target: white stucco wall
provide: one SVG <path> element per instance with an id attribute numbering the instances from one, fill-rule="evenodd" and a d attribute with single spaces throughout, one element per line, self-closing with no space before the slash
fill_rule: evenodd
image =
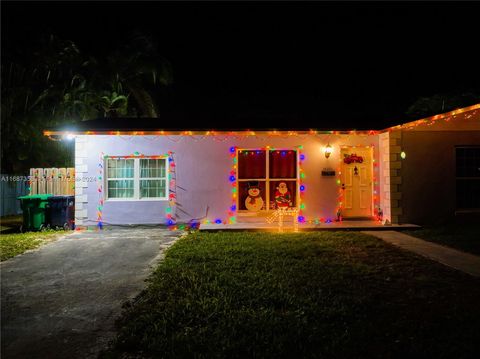
<path id="1" fill-rule="evenodd" d="M 185 223 L 193 219 L 208 219 L 212 221 L 218 218 L 225 220 L 232 201 L 231 186 L 228 179 L 232 164 L 229 149 L 233 146 L 240 148 L 262 148 L 268 145 L 275 148 L 291 149 L 302 144 L 305 157 L 302 168 L 305 174 L 303 182 L 306 187 L 303 200 L 305 204 L 304 215 L 308 221 L 320 218 L 334 219 L 337 211 L 339 191 L 337 180 L 341 162 L 340 153 L 340 146 L 374 146 L 374 158 L 379 162 L 379 134 L 353 134 L 343 135 L 327 134 L 316 135 L 272 136 L 261 135 L 245 137 L 225 136 L 126 136 L 104 135 L 84 135 L 76 137 L 75 162 L 77 179 L 76 194 L 76 225 L 96 225 L 99 203 L 102 194 L 98 192 L 98 183 L 94 180 L 98 175 L 100 154 L 122 156 L 138 152 L 145 155 L 160 155 L 170 151 L 174 153 L 177 175 L 177 203 L 174 209 L 174 215 L 179 223 Z M 122 224 L 165 223 L 165 209 L 169 203 L 165 201 L 107 201 L 100 207 L 104 224 Z M 381 164 L 373 169 L 378 182 L 378 201 L 383 201 L 382 178 L 381 174 L 384 169 Z M 333 168 L 338 174 L 334 177 L 321 177 L 321 171 L 325 168 Z M 334 148 L 330 158 L 326 159 L 322 150 L 329 143 Z M 383 204 L 384 213 L 389 209 Z"/>

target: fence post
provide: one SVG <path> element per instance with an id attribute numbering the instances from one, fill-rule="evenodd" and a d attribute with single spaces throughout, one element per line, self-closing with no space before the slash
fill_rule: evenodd
<path id="1" fill-rule="evenodd" d="M 35 168 L 31 168 L 30 171 L 30 184 L 29 182 L 30 188 L 30 193 L 28 194 L 32 195 L 37 194 L 37 183 L 36 174 L 36 170 Z"/>
<path id="2" fill-rule="evenodd" d="M 75 173 L 74 168 L 67 168 L 67 194 L 70 195 L 75 195 Z"/>

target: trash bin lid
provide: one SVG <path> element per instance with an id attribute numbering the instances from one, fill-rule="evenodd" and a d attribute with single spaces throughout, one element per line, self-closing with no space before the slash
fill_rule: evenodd
<path id="1" fill-rule="evenodd" d="M 37 195 L 33 195 L 21 196 L 17 198 L 21 200 L 28 199 L 26 200 L 30 199 L 47 200 L 50 196 L 51 198 L 52 194 L 35 194 Z"/>
<path id="2" fill-rule="evenodd" d="M 49 203 L 50 202 L 56 202 L 73 201 L 75 197 L 76 196 L 71 195 L 55 195 L 48 198 Z"/>

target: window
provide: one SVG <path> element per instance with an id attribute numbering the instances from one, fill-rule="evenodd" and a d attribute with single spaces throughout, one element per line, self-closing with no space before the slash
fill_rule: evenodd
<path id="1" fill-rule="evenodd" d="M 470 209 L 480 209 L 480 146 L 460 146 L 456 148 L 456 207 L 461 210 Z"/>
<path id="2" fill-rule="evenodd" d="M 239 200 L 238 207 L 240 211 L 257 210 L 269 210 L 276 209 L 279 202 L 278 188 L 282 186 L 282 193 L 288 193 L 283 197 L 288 199 L 288 206 L 292 207 L 296 207 L 297 185 L 297 152 L 291 149 L 279 150 L 271 150 L 267 151 L 263 150 L 250 149 L 250 150 L 238 150 L 238 186 Z M 253 188 L 257 188 L 259 192 L 258 198 L 252 199 L 252 191 L 249 195 L 249 191 Z"/>
<path id="3" fill-rule="evenodd" d="M 118 159 L 110 158 L 107 160 L 106 187 L 107 199 L 132 199 L 136 200 L 149 199 L 168 199 L 167 172 L 167 158 Z"/>
<path id="4" fill-rule="evenodd" d="M 134 159 L 116 159 L 118 160 L 108 159 L 107 172 L 107 178 L 108 198 L 134 198 Z"/>
<path id="5" fill-rule="evenodd" d="M 166 198 L 166 159 L 140 159 L 140 198 Z"/>

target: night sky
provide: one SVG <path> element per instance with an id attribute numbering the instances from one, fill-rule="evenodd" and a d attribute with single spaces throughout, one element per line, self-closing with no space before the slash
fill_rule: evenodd
<path id="1" fill-rule="evenodd" d="M 232 127 L 253 127 L 263 120 L 267 126 L 298 128 L 369 128 L 378 129 L 410 120 L 404 112 L 417 98 L 442 93 L 480 92 L 480 73 L 478 56 L 473 50 L 480 42 L 479 20 L 480 3 L 348 3 L 287 3 L 283 2 L 249 3 L 215 2 L 211 3 L 109 2 L 102 3 L 72 2 L 2 3 L 2 46 L 24 43 L 32 34 L 49 31 L 76 42 L 82 51 L 101 55 L 109 45 L 137 29 L 152 36 L 158 43 L 161 52 L 173 65 L 174 83 L 162 92 L 159 111 L 186 111 L 192 113 L 217 113 L 216 120 L 204 126 L 210 128 L 216 126 L 225 127 L 218 118 L 239 119 Z"/>

